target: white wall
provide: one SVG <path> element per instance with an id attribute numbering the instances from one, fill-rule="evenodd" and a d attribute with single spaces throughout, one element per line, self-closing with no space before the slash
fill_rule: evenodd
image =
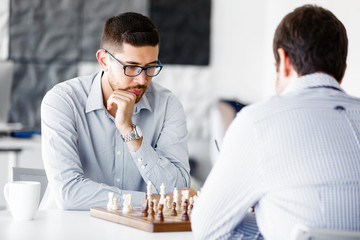
<path id="1" fill-rule="evenodd" d="M 312 3 L 326 8 L 333 12 L 343 23 L 347 30 L 349 42 L 348 65 L 342 85 L 345 90 L 351 95 L 360 97 L 360 28 L 357 26 L 360 21 L 360 1 L 354 0 L 346 0 L 342 1 L 334 0 L 319 0 L 315 1 L 295 0 L 259 0 L 255 1 L 235 0 L 213 0 L 212 17 L 211 63 L 212 79 L 211 78 L 213 95 L 224 97 L 236 97 L 244 101 L 249 103 L 260 100 L 275 94 L 274 87 L 275 72 L 274 59 L 272 52 L 272 43 L 273 35 L 277 26 L 283 17 L 295 8 L 306 3 Z"/>

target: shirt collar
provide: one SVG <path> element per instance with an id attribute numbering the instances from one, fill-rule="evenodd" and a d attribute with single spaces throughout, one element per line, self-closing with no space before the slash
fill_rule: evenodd
<path id="1" fill-rule="evenodd" d="M 103 97 L 101 85 L 101 77 L 103 72 L 101 71 L 94 77 L 88 97 L 86 107 L 86 113 L 96 110 L 102 109 L 106 109 L 103 103 Z M 152 85 L 151 82 L 148 88 L 138 103 L 136 103 L 134 107 L 133 114 L 135 114 L 139 113 L 141 109 L 147 109 L 151 112 L 152 112 L 152 108 L 148 99 L 148 93 L 151 88 L 152 90 Z"/>
<path id="2" fill-rule="evenodd" d="M 93 82 L 92 82 L 90 91 L 88 97 L 86 107 L 86 113 L 96 110 L 101 109 L 105 109 L 103 102 L 103 96 L 101 86 L 101 77 L 103 72 L 101 71 L 95 75 Z"/>
<path id="3" fill-rule="evenodd" d="M 152 88 L 152 83 L 150 83 L 147 89 L 138 103 L 136 103 L 133 110 L 133 114 L 136 114 L 140 112 L 142 108 L 143 109 L 147 109 L 151 112 L 152 112 L 152 108 L 149 101 L 148 97 L 149 97 L 148 95 Z"/>
<path id="4" fill-rule="evenodd" d="M 317 87 L 331 87 L 336 88 L 342 91 L 344 90 L 340 87 L 340 85 L 335 78 L 325 73 L 313 73 L 311 74 L 303 75 L 298 78 L 291 81 L 284 91 L 283 94 L 296 91 Z"/>

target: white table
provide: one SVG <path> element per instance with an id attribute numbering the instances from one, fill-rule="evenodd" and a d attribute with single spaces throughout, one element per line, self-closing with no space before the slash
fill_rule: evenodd
<path id="1" fill-rule="evenodd" d="M 181 232 L 153 233 L 147 232 L 97 218 L 91 217 L 89 211 L 73 211 L 51 210 L 39 210 L 36 214 L 34 219 L 30 221 L 17 221 L 13 220 L 9 211 L 4 211 L 0 211 L 0 239 L 3 240 L 60 240 L 74 239 L 79 240 L 83 239 L 88 240 L 96 239 L 99 240 L 115 240 L 126 239 L 135 240 L 139 239 L 144 240 L 150 239 L 155 240 L 189 240 L 194 239 L 192 232 Z"/>

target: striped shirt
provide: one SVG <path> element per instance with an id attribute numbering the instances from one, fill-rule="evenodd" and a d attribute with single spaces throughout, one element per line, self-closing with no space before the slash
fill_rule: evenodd
<path id="1" fill-rule="evenodd" d="M 193 210 L 191 217 L 193 232 L 197 239 L 231 239 L 235 238 L 254 239 L 286 240 L 290 238 L 291 231 L 297 223 L 311 227 L 360 231 L 360 99 L 349 96 L 341 88 L 336 80 L 330 76 L 322 73 L 316 73 L 300 77 L 291 82 L 282 94 L 245 108 L 239 113 L 226 133 L 219 158 L 204 184 L 201 194 Z M 250 225 L 248 208 L 255 205 L 256 224 Z"/>

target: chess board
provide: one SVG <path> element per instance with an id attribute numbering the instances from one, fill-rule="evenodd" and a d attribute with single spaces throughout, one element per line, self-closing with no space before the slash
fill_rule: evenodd
<path id="1" fill-rule="evenodd" d="M 133 211 L 127 214 L 123 214 L 121 209 L 114 211 L 113 210 L 109 211 L 105 208 L 99 207 L 91 207 L 90 212 L 91 216 L 102 219 L 117 223 L 136 228 L 142 230 L 150 232 L 168 232 L 187 231 L 191 231 L 191 225 L 190 220 L 186 221 L 182 221 L 181 212 L 176 216 L 171 216 L 168 214 L 164 214 L 164 221 L 157 220 L 156 213 L 154 218 L 141 216 L 141 209 L 139 206 L 138 208 L 134 207 Z"/>

